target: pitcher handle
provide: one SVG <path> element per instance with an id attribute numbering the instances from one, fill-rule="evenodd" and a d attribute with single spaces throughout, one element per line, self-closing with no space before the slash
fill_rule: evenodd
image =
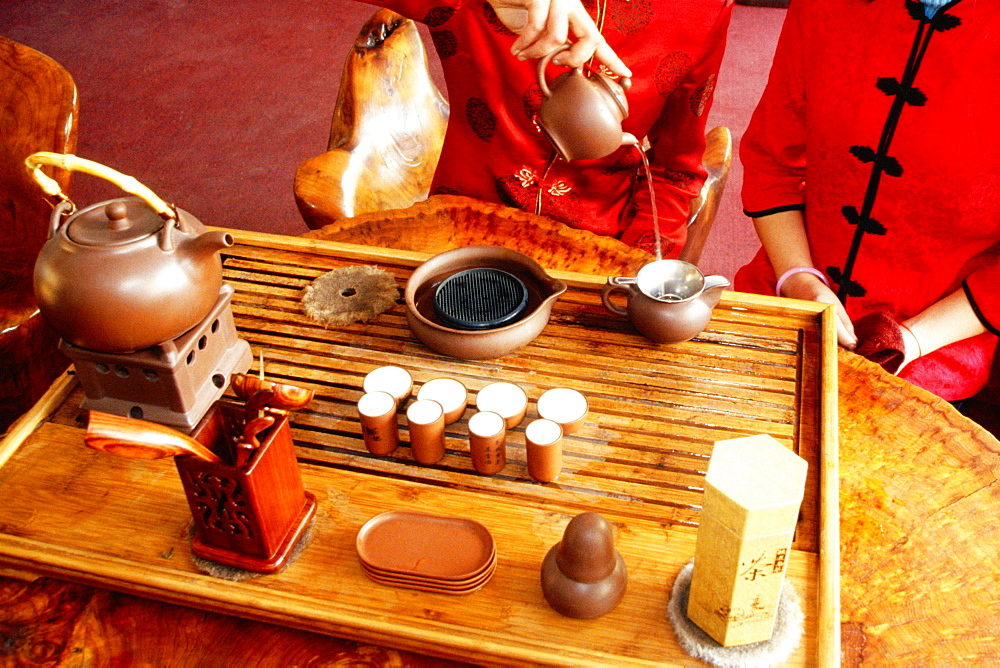
<path id="1" fill-rule="evenodd" d="M 147 187 L 133 177 L 123 174 L 101 164 L 72 155 L 48 152 L 37 152 L 25 158 L 25 165 L 35 180 L 46 194 L 57 197 L 64 201 L 70 201 L 67 195 L 63 193 L 58 183 L 40 170 L 43 165 L 50 165 L 71 171 L 79 171 L 106 179 L 123 190 L 142 199 L 165 220 L 172 220 L 176 218 L 174 210 Z"/>
<path id="2" fill-rule="evenodd" d="M 538 63 L 537 70 L 537 76 L 539 85 L 544 96 L 547 99 L 551 97 L 552 93 L 548 85 L 545 74 L 546 67 L 554 56 L 563 51 L 570 49 L 571 45 L 568 43 L 564 43 L 553 50 L 541 58 Z"/>
<path id="3" fill-rule="evenodd" d="M 609 277 L 602 291 L 602 301 L 605 307 L 610 311 L 615 314 L 627 317 L 628 313 L 626 308 L 621 307 L 611 301 L 610 297 L 612 293 L 619 291 L 628 292 L 628 288 L 636 282 L 635 277 Z"/>

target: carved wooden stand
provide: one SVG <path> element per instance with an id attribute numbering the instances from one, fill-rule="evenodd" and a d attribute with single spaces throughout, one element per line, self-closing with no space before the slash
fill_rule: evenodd
<path id="1" fill-rule="evenodd" d="M 188 455 L 174 458 L 195 524 L 192 552 L 203 559 L 259 573 L 275 573 L 286 566 L 291 552 L 314 515 L 316 506 L 315 496 L 304 489 L 295 455 L 287 414 L 282 411 L 266 411 L 276 419 L 245 466 L 235 466 L 236 454 L 231 434 L 242 418 L 244 407 L 218 401 L 195 428 L 191 436 L 223 458 L 223 462 L 211 463 Z"/>
<path id="2" fill-rule="evenodd" d="M 223 394 L 231 374 L 244 372 L 251 366 L 252 358 L 249 344 L 238 336 L 231 309 L 231 302 L 234 291 L 230 285 L 223 284 L 218 300 L 210 313 L 196 326 L 176 339 L 132 353 L 109 353 L 83 349 L 62 340 L 59 345 L 61 351 L 72 360 L 78 377 L 86 395 L 82 408 L 156 422 L 188 433 Z"/>

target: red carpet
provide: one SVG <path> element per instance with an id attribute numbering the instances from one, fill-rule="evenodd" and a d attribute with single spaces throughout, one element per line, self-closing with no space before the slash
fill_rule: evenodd
<path id="1" fill-rule="evenodd" d="M 191 212 L 206 224 L 290 234 L 306 232 L 294 203 L 292 185 L 295 169 L 302 160 L 324 151 L 344 55 L 373 7 L 348 0 L 319 3 L 302 0 L 219 0 L 209 3 L 180 0 L 5 0 L 0 11 L 0 33 L 49 55 L 67 67 L 75 78 L 82 97 L 78 154 L 138 178 L 163 198 Z M 729 125 L 738 141 L 765 81 L 784 10 L 736 5 L 728 50 L 709 125 Z M 740 168 L 734 160 L 734 172 L 701 265 L 705 271 L 729 276 L 755 252 L 759 243 L 739 204 Z M 79 206 L 121 195 L 115 188 L 89 175 L 77 175 L 72 195 Z"/>

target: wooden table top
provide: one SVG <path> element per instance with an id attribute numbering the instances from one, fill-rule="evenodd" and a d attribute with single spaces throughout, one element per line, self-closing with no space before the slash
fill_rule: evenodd
<path id="1" fill-rule="evenodd" d="M 872 661 L 911 663 L 916 659 L 996 658 L 997 596 L 986 587 L 993 572 L 985 555 L 995 555 L 999 541 L 984 498 L 994 494 L 1000 444 L 938 399 L 888 375 L 851 353 L 840 353 L 840 405 L 843 625 L 844 653 L 849 662 Z M 161 603 L 91 587 L 44 578 L 29 584 L 10 579 L 0 580 L 0 629 L 16 656 L 54 665 L 81 658 L 107 662 L 127 657 L 134 663 L 207 663 L 232 666 L 249 661 L 286 665 L 310 659 L 328 665 L 368 659 L 380 665 L 425 665 L 433 660 L 373 644 L 361 645 L 314 634 Z M 238 325 L 253 309 L 262 312 L 284 309 L 289 297 L 278 284 L 270 289 L 253 293 L 235 307 Z M 943 593 L 968 582 L 975 590 L 972 606 L 955 606 L 953 597 L 945 605 Z M 690 504 L 675 498 L 667 521 L 683 528 Z M 263 328 L 245 335 L 256 346 L 281 333 Z M 601 496 L 602 512 L 621 516 L 620 500 Z M 328 443 L 332 466 L 345 459 L 343 443 Z M 287 278 L 292 266 L 271 262 L 276 284 Z M 395 475 L 405 462 L 378 462 L 383 474 Z M 726 345 L 725 326 L 721 334 L 711 327 L 707 338 Z M 238 282 L 241 268 L 230 263 L 227 278 Z M 980 568 L 957 568 L 970 557 Z M 938 555 L 938 544 L 949 544 L 950 553 Z M 929 567 L 933 580 L 914 576 Z M 940 564 L 931 569 L 926 562 L 939 557 Z M 309 430 L 309 415 L 298 429 Z M 933 487 L 916 481 L 937 480 Z M 978 541 L 961 541 L 978 534 Z M 782 437 L 796 440 L 787 430 Z M 349 434 L 337 438 L 358 440 Z"/>

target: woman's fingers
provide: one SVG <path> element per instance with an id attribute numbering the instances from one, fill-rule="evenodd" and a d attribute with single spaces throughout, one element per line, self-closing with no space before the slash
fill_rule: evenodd
<path id="1" fill-rule="evenodd" d="M 843 305 L 834 292 L 815 276 L 805 272 L 800 272 L 792 275 L 785 281 L 782 294 L 787 297 L 829 304 L 835 309 L 835 321 L 838 339 L 838 343 L 843 347 L 853 350 L 857 343 L 854 327 Z"/>
<path id="2" fill-rule="evenodd" d="M 596 34 L 592 39 L 578 41 L 571 45 L 570 49 L 554 57 L 552 61 L 558 65 L 569 67 L 581 67 L 593 57 L 606 66 L 612 73 L 621 77 L 631 77 L 632 73 L 615 51 L 611 48 L 600 34 Z"/>
<path id="3" fill-rule="evenodd" d="M 632 72 L 625 64 L 617 54 L 607 43 L 602 37 L 595 53 L 597 59 L 611 70 L 611 72 L 621 77 L 632 78 Z"/>
<path id="4" fill-rule="evenodd" d="M 595 57 L 616 75 L 630 77 L 632 73 L 612 48 L 607 44 L 596 25 L 579 0 L 491 0 L 498 12 L 498 16 L 511 16 L 512 12 L 519 11 L 526 16 L 523 27 L 512 46 L 511 52 L 522 60 L 542 58 L 564 44 L 570 43 L 570 48 L 554 57 L 552 62 L 567 67 L 579 67 Z"/>
<path id="5" fill-rule="evenodd" d="M 852 350 L 857 346 L 857 338 L 854 331 L 854 327 L 843 305 L 832 291 L 823 286 L 825 293 L 818 296 L 813 300 L 830 304 L 834 307 L 836 319 L 835 321 L 839 345 L 847 349 Z"/>
<path id="6" fill-rule="evenodd" d="M 522 0 L 523 6 L 527 11 L 526 23 L 512 46 L 512 53 L 522 59 L 540 58 L 548 54 L 558 46 L 567 42 L 569 31 L 569 11 L 562 0 L 556 0 L 556 4 L 547 0 Z"/>

